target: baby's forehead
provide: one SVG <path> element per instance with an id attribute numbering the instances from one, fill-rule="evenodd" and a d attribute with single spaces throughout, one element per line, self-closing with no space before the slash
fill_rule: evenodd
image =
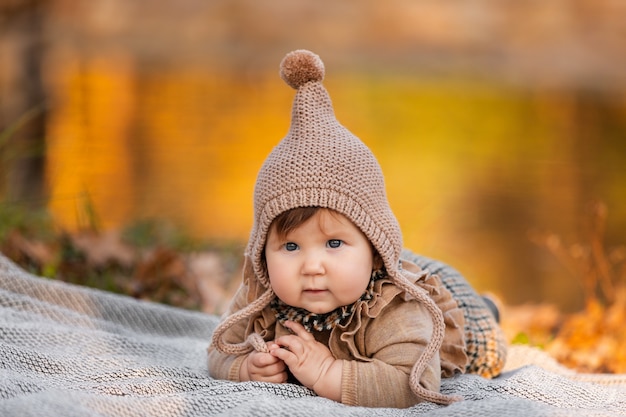
<path id="1" fill-rule="evenodd" d="M 320 226 L 327 227 L 348 227 L 358 229 L 354 222 L 351 221 L 348 217 L 341 213 L 337 211 L 330 209 L 323 208 L 319 210 L 317 214 L 319 221 Z"/>
<path id="2" fill-rule="evenodd" d="M 352 234 L 357 233 L 365 236 L 361 230 L 346 216 L 334 210 L 325 208 L 320 208 L 312 217 L 303 223 L 297 226 L 288 234 L 298 232 L 314 232 L 318 231 L 323 235 L 330 237 L 336 236 L 336 235 L 349 233 Z"/>

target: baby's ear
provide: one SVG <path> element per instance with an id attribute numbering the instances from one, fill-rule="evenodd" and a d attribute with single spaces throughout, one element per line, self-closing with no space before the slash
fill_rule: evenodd
<path id="1" fill-rule="evenodd" d="M 373 250 L 373 270 L 379 270 L 383 268 L 384 264 L 384 263 L 381 256 L 379 254 L 375 249 L 371 249 Z"/>

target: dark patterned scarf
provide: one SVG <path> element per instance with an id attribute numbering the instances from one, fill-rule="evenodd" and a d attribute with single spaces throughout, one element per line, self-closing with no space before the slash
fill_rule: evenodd
<path id="1" fill-rule="evenodd" d="M 347 323 L 352 315 L 357 304 L 362 301 L 370 301 L 374 296 L 373 291 L 375 282 L 386 277 L 387 273 L 384 267 L 382 269 L 373 271 L 371 277 L 368 287 L 361 297 L 355 303 L 345 306 L 341 306 L 330 312 L 321 314 L 312 313 L 304 309 L 287 305 L 276 296 L 269 306 L 274 310 L 278 322 L 282 324 L 289 320 L 300 323 L 306 330 L 310 332 L 314 330 L 318 331 L 331 330 L 338 325 L 343 325 Z"/>

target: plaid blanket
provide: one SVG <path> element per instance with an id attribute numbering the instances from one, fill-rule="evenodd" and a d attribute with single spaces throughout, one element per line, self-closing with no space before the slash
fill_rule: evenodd
<path id="1" fill-rule="evenodd" d="M 511 347 L 505 374 L 491 381 L 474 375 L 462 375 L 443 381 L 442 392 L 460 395 L 466 400 L 446 407 L 430 403 L 423 403 L 407 409 L 348 407 L 317 396 L 307 389 L 297 385 L 250 382 L 238 383 L 211 379 L 206 368 L 206 349 L 218 320 L 215 316 L 184 310 L 42 278 L 27 273 L 0 255 L 0 416 L 199 416 L 222 415 L 255 416 L 355 416 L 421 416 L 626 416 L 626 375 L 581 375 L 561 367 L 540 351 L 525 347 Z"/>

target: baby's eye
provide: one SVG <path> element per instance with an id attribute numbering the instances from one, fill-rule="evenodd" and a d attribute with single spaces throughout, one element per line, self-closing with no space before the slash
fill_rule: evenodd
<path id="1" fill-rule="evenodd" d="M 328 239 L 327 246 L 330 248 L 339 248 L 343 243 L 343 241 L 338 239 L 330 239 L 329 241 Z"/>
<path id="2" fill-rule="evenodd" d="M 298 245 L 296 243 L 290 242 L 288 242 L 284 244 L 284 246 L 285 250 L 290 251 L 294 251 L 298 249 Z"/>

